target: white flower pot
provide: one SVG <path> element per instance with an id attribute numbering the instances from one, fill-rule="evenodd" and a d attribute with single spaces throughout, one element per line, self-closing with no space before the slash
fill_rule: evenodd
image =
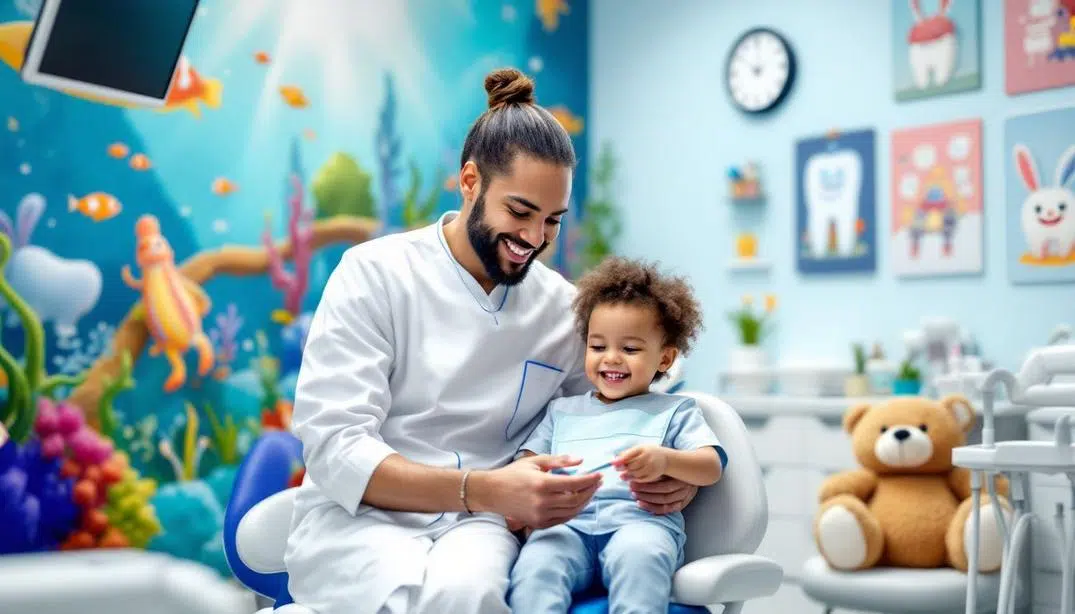
<path id="1" fill-rule="evenodd" d="M 763 350 L 760 346 L 752 345 L 740 345 L 732 349 L 729 364 L 730 371 L 736 372 L 759 371 L 765 369 L 767 365 L 767 358 Z"/>

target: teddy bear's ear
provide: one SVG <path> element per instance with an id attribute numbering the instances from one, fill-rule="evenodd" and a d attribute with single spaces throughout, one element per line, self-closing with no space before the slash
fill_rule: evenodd
<path id="1" fill-rule="evenodd" d="M 847 433 L 851 433 L 856 425 L 869 409 L 870 405 L 866 403 L 851 406 L 845 413 L 843 419 L 843 428 Z"/>
<path id="2" fill-rule="evenodd" d="M 954 394 L 956 395 L 949 395 L 941 399 L 940 403 L 956 421 L 960 428 L 964 433 L 968 432 L 974 424 L 976 416 L 974 408 L 968 398 L 962 395 Z"/>

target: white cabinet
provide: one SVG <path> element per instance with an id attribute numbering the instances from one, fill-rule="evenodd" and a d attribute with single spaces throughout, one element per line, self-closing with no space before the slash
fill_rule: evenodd
<path id="1" fill-rule="evenodd" d="M 784 568 L 785 584 L 778 593 L 769 599 L 749 604 L 743 609 L 747 614 L 784 612 L 822 614 L 823 606 L 809 599 L 798 586 L 799 575 L 806 560 L 816 555 L 817 551 L 813 535 L 813 519 L 818 506 L 817 492 L 827 475 L 857 467 L 849 436 L 842 428 L 843 415 L 850 406 L 863 402 L 883 402 L 884 398 L 851 399 L 838 397 L 750 396 L 722 395 L 722 399 L 738 412 L 746 424 L 763 470 L 770 513 L 768 529 L 757 554 L 769 557 Z M 997 407 L 997 439 L 1021 439 L 1027 437 L 1024 413 L 1013 407 Z M 970 444 L 980 441 L 980 431 L 973 431 L 968 438 Z M 836 614 L 853 614 L 838 610 Z"/>

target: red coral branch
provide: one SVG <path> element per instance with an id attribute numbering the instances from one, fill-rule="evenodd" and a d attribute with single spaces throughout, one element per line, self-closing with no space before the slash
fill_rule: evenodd
<path id="1" fill-rule="evenodd" d="M 272 238 L 271 227 L 268 220 L 262 238 L 268 255 L 269 263 L 268 271 L 273 287 L 284 293 L 284 309 L 293 315 L 298 315 L 301 310 L 302 301 L 308 288 L 310 263 L 312 256 L 311 241 L 313 236 L 312 227 L 313 212 L 304 208 L 303 187 L 298 176 L 294 174 L 291 179 L 293 190 L 288 202 L 289 208 L 288 233 L 292 250 L 294 269 L 290 272 L 285 269 L 282 258 Z"/>

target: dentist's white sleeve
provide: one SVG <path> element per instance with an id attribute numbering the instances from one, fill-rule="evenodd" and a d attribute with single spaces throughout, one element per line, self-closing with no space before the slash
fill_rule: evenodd
<path id="1" fill-rule="evenodd" d="M 302 443 L 307 474 L 323 493 L 352 514 L 356 513 L 373 472 L 382 461 L 396 451 L 383 441 L 379 432 L 391 403 L 389 376 L 394 357 L 390 307 L 379 273 L 369 265 L 361 251 L 353 249 L 348 251 L 330 276 L 311 322 L 296 388 L 291 428 Z"/>

